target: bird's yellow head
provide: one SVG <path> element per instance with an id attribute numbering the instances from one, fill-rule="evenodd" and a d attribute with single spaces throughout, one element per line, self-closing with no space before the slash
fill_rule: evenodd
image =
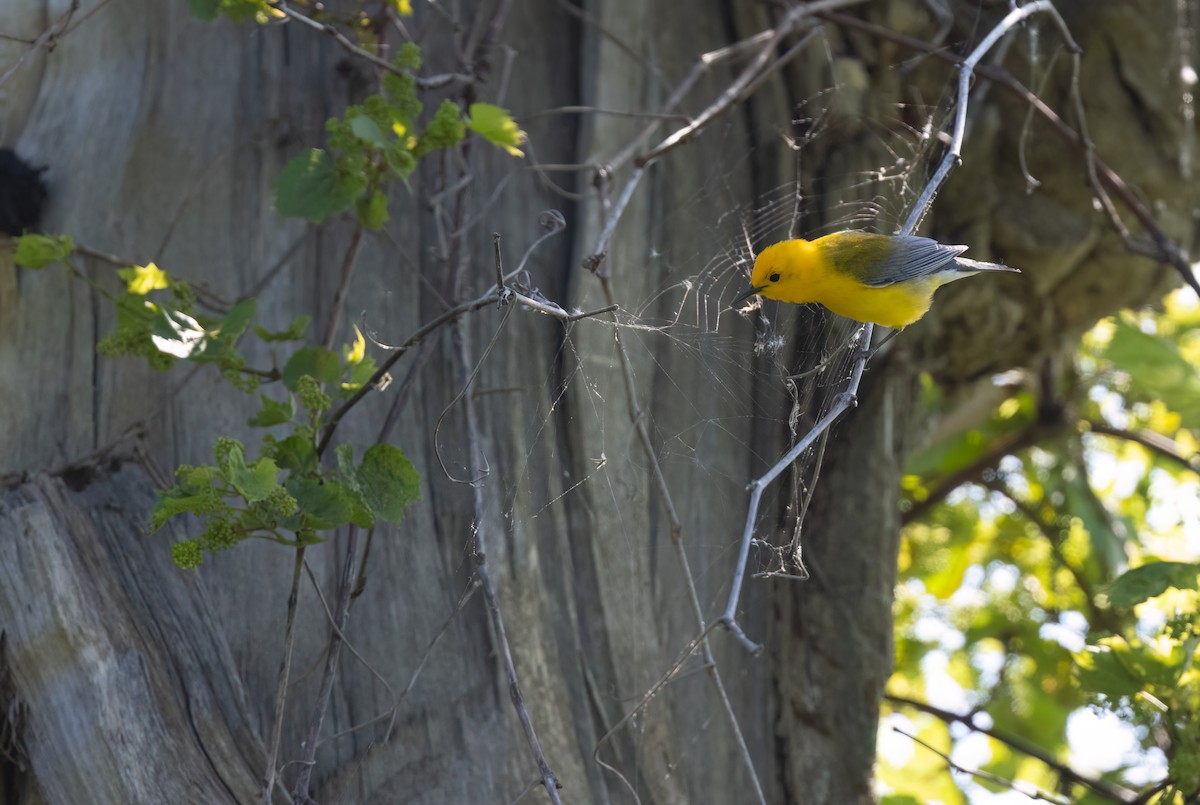
<path id="1" fill-rule="evenodd" d="M 764 249 L 757 257 L 750 278 L 750 287 L 744 290 L 733 302 L 733 306 L 756 294 L 766 298 L 792 302 L 807 301 L 800 298 L 804 283 L 805 267 L 808 263 L 813 244 L 805 240 L 795 239 L 778 242 Z"/>

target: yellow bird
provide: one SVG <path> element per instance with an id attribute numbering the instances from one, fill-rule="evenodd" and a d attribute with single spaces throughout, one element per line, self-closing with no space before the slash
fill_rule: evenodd
<path id="1" fill-rule="evenodd" d="M 757 256 L 748 287 L 734 300 L 733 307 L 755 294 L 771 299 L 799 304 L 819 303 L 840 316 L 900 329 L 918 321 L 930 308 L 934 291 L 943 284 L 981 272 L 996 271 L 1021 273 L 1016 268 L 959 257 L 969 247 L 962 245 L 945 245 L 931 239 L 914 236 L 890 236 L 857 231 L 840 231 L 811 241 L 800 239 L 786 240 L 767 247 Z"/>

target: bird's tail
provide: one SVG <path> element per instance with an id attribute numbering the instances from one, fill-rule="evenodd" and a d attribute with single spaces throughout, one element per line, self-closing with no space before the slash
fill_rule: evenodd
<path id="1" fill-rule="evenodd" d="M 992 271 L 997 271 L 1017 273 L 1021 273 L 1019 269 L 1000 264 L 977 261 L 962 257 L 956 257 L 954 262 L 960 271 L 972 274 L 979 272 Z"/>

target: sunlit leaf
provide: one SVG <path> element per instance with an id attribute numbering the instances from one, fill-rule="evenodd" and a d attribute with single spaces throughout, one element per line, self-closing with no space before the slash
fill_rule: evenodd
<path id="1" fill-rule="evenodd" d="M 180 311 L 156 307 L 151 322 L 151 339 L 155 347 L 160 351 L 177 358 L 185 359 L 193 357 L 203 352 L 206 347 L 207 331 L 196 319 Z"/>
<path id="2" fill-rule="evenodd" d="M 28 269 L 40 269 L 64 259 L 75 249 L 71 236 L 54 236 L 38 234 L 29 234 L 17 238 L 14 259 L 17 264 Z"/>
<path id="3" fill-rule="evenodd" d="M 508 111 L 500 107 L 485 103 L 472 103 L 469 108 L 469 118 L 466 126 L 489 141 L 507 151 L 510 155 L 520 157 L 524 155 L 519 146 L 526 142 L 527 136 L 519 127 Z"/>
<path id="4" fill-rule="evenodd" d="M 1200 427 L 1200 378 L 1197 367 L 1186 360 L 1170 340 L 1159 335 L 1145 333 L 1121 319 L 1116 319 L 1113 336 L 1103 354 L 1117 366 L 1129 374 L 1133 386 L 1151 400 L 1160 400 L 1180 415 L 1185 427 L 1194 428 Z"/>
<path id="5" fill-rule="evenodd" d="M 1120 608 L 1128 608 L 1162 594 L 1172 588 L 1191 590 L 1199 589 L 1200 565 L 1191 563 L 1175 562 L 1151 562 L 1128 571 L 1115 580 L 1109 588 L 1109 596 L 1112 606 Z"/>
<path id="6" fill-rule="evenodd" d="M 126 287 L 130 294 L 143 296 L 154 290 L 169 288 L 170 279 L 167 273 L 158 268 L 156 263 L 152 262 L 144 266 L 135 266 L 123 269 L 118 272 L 119 276 L 126 282 Z"/>

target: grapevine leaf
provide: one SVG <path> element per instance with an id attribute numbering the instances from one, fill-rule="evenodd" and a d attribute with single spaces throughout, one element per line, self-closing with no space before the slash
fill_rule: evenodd
<path id="1" fill-rule="evenodd" d="M 518 147 L 527 140 L 527 135 L 519 127 L 508 111 L 500 107 L 484 103 L 472 103 L 469 108 L 469 120 L 466 126 L 513 156 L 522 157 L 523 153 Z"/>
<path id="2" fill-rule="evenodd" d="M 295 414 L 294 399 L 290 393 L 285 401 L 275 401 L 264 395 L 260 395 L 262 407 L 247 423 L 252 427 L 269 427 L 290 422 Z"/>
<path id="3" fill-rule="evenodd" d="M 355 183 L 340 175 L 331 157 L 321 149 L 311 149 L 292 158 L 277 177 L 275 188 L 275 204 L 278 214 L 287 217 L 303 217 L 314 223 L 318 223 L 347 207 L 357 194 L 358 188 Z"/>
<path id="4" fill-rule="evenodd" d="M 376 517 L 397 525 L 403 518 L 405 509 L 420 497 L 420 476 L 407 457 L 396 447 L 386 444 L 376 444 L 367 450 L 358 469 L 357 475 L 364 499 Z"/>
<path id="5" fill-rule="evenodd" d="M 14 259 L 17 264 L 28 269 L 40 269 L 64 259 L 71 254 L 74 248 L 73 239 L 69 236 L 53 236 L 37 234 L 30 234 L 17 238 Z"/>
<path id="6" fill-rule="evenodd" d="M 296 351 L 286 363 L 281 375 L 285 386 L 290 390 L 296 391 L 298 380 L 305 375 L 310 375 L 320 383 L 331 386 L 337 384 L 340 378 L 341 366 L 335 353 L 320 347 L 305 347 Z"/>

